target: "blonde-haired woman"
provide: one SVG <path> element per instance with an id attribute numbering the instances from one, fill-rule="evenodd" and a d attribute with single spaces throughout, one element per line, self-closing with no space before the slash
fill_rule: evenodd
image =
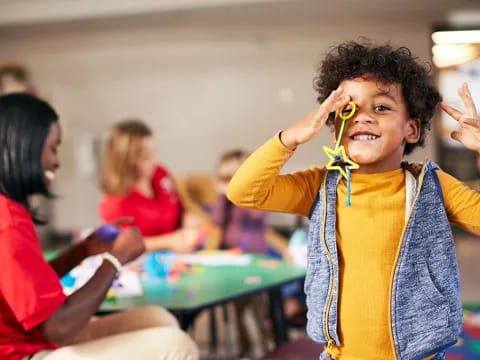
<path id="1" fill-rule="evenodd" d="M 168 250 L 179 252 L 185 252 L 192 251 L 197 244 L 194 228 L 198 219 L 192 215 L 188 217 L 190 224 L 184 224 L 185 212 L 182 206 L 182 202 L 172 177 L 166 168 L 156 163 L 154 140 L 152 132 L 146 124 L 136 119 L 130 119 L 121 122 L 114 126 L 108 140 L 103 159 L 101 174 L 101 188 L 105 195 L 100 204 L 100 215 L 103 221 L 108 223 L 115 219 L 129 216 L 133 221 L 128 224 L 139 228 L 144 238 L 147 251 Z"/>

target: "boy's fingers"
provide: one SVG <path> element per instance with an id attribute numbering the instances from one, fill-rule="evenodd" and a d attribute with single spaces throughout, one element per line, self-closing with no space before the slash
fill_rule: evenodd
<path id="1" fill-rule="evenodd" d="M 462 125 L 466 125 L 466 127 L 470 128 L 475 131 L 477 132 L 480 131 L 480 120 L 476 118 L 463 118 L 461 121 Z"/>
<path id="2" fill-rule="evenodd" d="M 467 110 L 468 110 L 470 115 L 475 116 L 477 115 L 477 106 L 476 108 L 475 103 L 473 100 L 472 93 L 471 93 L 467 83 L 466 82 L 463 86 L 466 98 L 466 100 L 468 104 L 468 106 L 466 105 Z"/>
<path id="3" fill-rule="evenodd" d="M 349 96 L 344 96 L 340 98 L 339 98 L 335 105 L 335 111 L 339 111 L 340 110 L 351 101 L 351 97 Z"/>
<path id="4" fill-rule="evenodd" d="M 453 131 L 451 134 L 451 138 L 459 142 L 461 142 L 461 132 L 457 131 Z"/>
<path id="5" fill-rule="evenodd" d="M 329 110 L 336 99 L 338 95 L 337 90 L 333 90 L 330 94 L 314 113 L 313 117 L 315 125 L 326 121 L 330 112 Z"/>
<path id="6" fill-rule="evenodd" d="M 440 108 L 446 113 L 459 122 L 462 115 L 462 112 L 442 102 L 441 104 L 440 102 Z"/>
<path id="7" fill-rule="evenodd" d="M 325 123 L 328 117 L 328 113 L 323 106 L 321 106 L 314 112 L 313 117 L 313 122 L 312 126 L 316 127 Z"/>
<path id="8" fill-rule="evenodd" d="M 335 112 L 346 105 L 350 100 L 351 102 L 351 97 L 343 93 L 338 96 L 330 109 L 330 112 Z"/>
<path id="9" fill-rule="evenodd" d="M 343 92 L 343 88 L 340 87 L 335 90 L 331 92 L 327 99 L 325 100 L 323 104 L 322 104 L 328 112 L 328 113 L 332 112 L 336 110 L 335 105 L 341 97 L 341 96 Z"/>
<path id="10" fill-rule="evenodd" d="M 344 88 L 340 87 L 335 90 L 331 92 L 329 96 L 324 101 L 313 114 L 313 126 L 316 127 L 323 125 L 327 120 L 330 113 L 335 111 L 341 106 L 347 103 L 350 98 L 340 96 L 343 94 L 343 89 Z"/>
<path id="11" fill-rule="evenodd" d="M 467 114 L 471 116 L 476 116 L 477 112 L 475 104 L 472 97 L 467 83 L 464 83 L 462 87 L 458 92 L 464 104 L 466 111 Z"/>

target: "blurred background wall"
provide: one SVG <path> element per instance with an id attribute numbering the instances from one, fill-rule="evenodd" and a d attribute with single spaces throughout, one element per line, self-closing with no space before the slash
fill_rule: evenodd
<path id="1" fill-rule="evenodd" d="M 342 41 L 368 37 L 375 41 L 407 46 L 424 61 L 431 61 L 431 32 L 435 24 L 480 24 L 480 5 L 478 0 L 410 0 L 393 2 L 377 0 L 353 1 L 330 1 L 320 0 L 300 1 L 206 0 L 146 1 L 106 0 L 100 1 L 44 0 L 33 2 L 0 0 L 0 62 L 19 62 L 30 70 L 39 95 L 47 99 L 59 112 L 65 133 L 61 153 L 63 164 L 56 181 L 56 192 L 59 196 L 52 208 L 52 226 L 60 232 L 98 224 L 97 207 L 100 196 L 97 186 L 98 156 L 102 142 L 112 124 L 127 116 L 139 117 L 147 122 L 155 132 L 159 160 L 176 175 L 212 171 L 219 153 L 237 147 L 253 150 L 274 134 L 311 110 L 317 103 L 312 81 L 316 66 L 330 46 Z M 325 129 L 316 140 L 300 149 L 288 165 L 287 171 L 325 163 L 320 145 L 331 142 L 331 134 Z M 413 159 L 436 158 L 434 137 L 430 136 L 425 148 L 416 152 Z M 287 221 L 277 216 L 277 222 Z"/>

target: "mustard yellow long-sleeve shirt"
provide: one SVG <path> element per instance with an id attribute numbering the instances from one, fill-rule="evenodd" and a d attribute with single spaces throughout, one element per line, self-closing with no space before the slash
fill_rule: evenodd
<path id="1" fill-rule="evenodd" d="M 403 169 L 377 174 L 351 174 L 351 207 L 346 206 L 346 183 L 342 178 L 337 189 L 337 227 L 336 232 L 339 257 L 340 283 L 338 315 L 339 335 L 343 345 L 330 350 L 332 357 L 342 360 L 382 360 L 395 359 L 394 347 L 389 320 L 389 288 L 396 255 L 405 221 L 405 174 Z M 319 189 L 324 169 L 315 167 L 290 174 L 280 175 L 282 167 L 294 153 L 282 144 L 278 134 L 251 155 L 234 176 L 229 185 L 227 195 L 237 205 L 261 210 L 283 212 L 307 216 Z M 446 173 L 438 171 L 448 217 L 451 222 L 480 235 L 480 195 Z"/>

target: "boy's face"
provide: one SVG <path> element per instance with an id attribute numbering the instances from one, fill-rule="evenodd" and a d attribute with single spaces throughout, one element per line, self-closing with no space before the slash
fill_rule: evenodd
<path id="1" fill-rule="evenodd" d="M 360 169 L 354 171 L 357 173 L 376 173 L 399 169 L 406 141 L 413 144 L 418 141 L 420 133 L 419 121 L 415 119 L 410 119 L 408 113 L 399 84 L 387 84 L 373 80 L 361 78 L 356 78 L 349 80 L 345 80 L 340 84 L 344 89 L 344 93 L 350 96 L 357 106 L 356 114 L 346 122 L 341 144 L 345 147 L 347 153 L 351 159 L 360 165 Z M 335 123 L 335 134 L 338 133 L 341 124 L 341 120 L 338 116 Z M 344 111 L 348 113 L 351 108 L 347 107 Z"/>

